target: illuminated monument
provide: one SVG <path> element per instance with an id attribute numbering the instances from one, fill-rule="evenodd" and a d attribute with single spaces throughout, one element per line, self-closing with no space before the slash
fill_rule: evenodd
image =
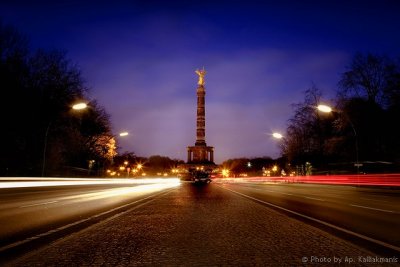
<path id="1" fill-rule="evenodd" d="M 209 166 L 214 165 L 214 147 L 207 146 L 205 139 L 205 93 L 206 93 L 204 85 L 205 85 L 204 77 L 207 72 L 204 69 L 200 70 L 196 70 L 196 73 L 199 77 L 197 91 L 197 115 L 196 122 L 197 120 L 196 135 L 196 139 L 195 146 L 191 146 L 187 147 L 187 164 L 195 166 L 203 165 L 207 165 Z"/>

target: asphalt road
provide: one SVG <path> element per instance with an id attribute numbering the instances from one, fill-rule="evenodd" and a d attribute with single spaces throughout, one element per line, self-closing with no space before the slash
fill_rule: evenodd
<path id="1" fill-rule="evenodd" d="M 74 180 L 71 185 L 54 185 L 54 183 L 61 182 L 65 182 L 65 180 L 57 181 L 35 181 L 34 186 L 20 187 L 0 188 L 0 247 L 27 239 L 68 225 L 87 220 L 95 216 L 136 201 L 142 200 L 165 189 L 176 186 L 177 182 L 166 180 L 168 182 L 154 183 L 135 183 L 120 181 L 119 182 L 102 184 L 97 181 Z M 27 183 L 25 182 L 17 182 L 16 185 Z"/>
<path id="2" fill-rule="evenodd" d="M 224 188 L 251 198 L 259 200 L 270 206 L 282 211 L 288 210 L 287 214 L 302 218 L 310 217 L 335 226 L 342 229 L 370 238 L 374 241 L 380 242 L 400 248 L 400 204 L 400 189 L 381 188 L 377 187 L 327 185 L 309 184 L 263 184 L 241 183 L 224 183 L 220 185 Z"/>
<path id="3" fill-rule="evenodd" d="M 119 187 L 107 188 L 69 187 L 30 189 L 13 190 L 0 196 L 9 200 L 6 206 L 2 200 L 0 217 L 2 221 L 6 212 L 17 208 L 21 212 L 28 208 L 30 216 L 24 214 L 25 222 L 38 217 L 64 209 L 61 213 L 68 217 L 74 208 L 80 211 L 88 208 L 95 214 L 119 205 L 126 206 L 94 223 L 80 228 L 48 243 L 34 244 L 23 254 L 7 262 L 7 266 L 218 266 L 297 266 L 315 264 L 329 266 L 341 263 L 352 263 L 358 266 L 369 266 L 378 259 L 399 262 L 399 253 L 383 255 L 360 243 L 355 243 L 331 233 L 322 227 L 277 208 L 278 204 L 289 209 L 328 221 L 333 224 L 356 225 L 356 230 L 364 224 L 365 234 L 394 244 L 398 243 L 398 234 L 381 228 L 398 227 L 398 194 L 391 190 L 362 189 L 350 187 L 309 185 L 226 184 L 213 183 L 203 186 L 197 186 L 190 183 L 183 183 L 178 186 L 172 186 L 144 192 L 140 190 L 132 191 L 113 191 Z M 1 232 L 8 232 L 2 223 Z M 48 224 L 47 231 L 53 226 Z M 375 224 L 365 221 L 372 220 Z"/>

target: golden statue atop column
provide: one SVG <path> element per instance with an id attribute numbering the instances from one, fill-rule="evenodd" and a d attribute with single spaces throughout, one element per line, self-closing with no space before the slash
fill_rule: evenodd
<path id="1" fill-rule="evenodd" d="M 204 68 L 204 66 L 202 70 L 196 70 L 195 73 L 199 75 L 198 85 L 199 85 L 203 86 L 205 83 L 204 79 L 206 72 Z"/>

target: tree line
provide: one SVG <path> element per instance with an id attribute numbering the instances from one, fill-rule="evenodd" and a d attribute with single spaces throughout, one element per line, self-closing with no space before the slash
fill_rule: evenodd
<path id="1" fill-rule="evenodd" d="M 34 51 L 30 48 L 28 38 L 12 26 L 0 22 L 0 84 L 2 99 L 0 110 L 2 126 L 0 132 L 0 138 L 3 144 L 0 150 L 0 176 L 10 176 L 73 175 L 81 175 L 82 171 L 102 169 L 110 163 L 115 153 L 115 141 L 111 131 L 111 126 L 109 115 L 95 100 L 89 97 L 89 91 L 78 67 L 67 59 L 65 52 L 56 50 L 48 51 L 40 49 Z M 88 104 L 88 108 L 78 111 L 71 108 L 73 104 L 82 101 Z"/>
<path id="2" fill-rule="evenodd" d="M 314 84 L 304 91 L 304 100 L 292 105 L 293 114 L 288 121 L 286 130 L 279 144 L 281 151 L 281 157 L 274 159 L 268 157 L 260 158 L 238 158 L 225 160 L 221 165 L 222 169 L 229 170 L 229 176 L 237 177 L 245 175 L 254 176 L 262 175 L 267 176 L 325 174 L 356 173 L 387 172 L 400 172 L 400 130 L 398 126 L 400 115 L 400 59 L 393 59 L 386 56 L 370 53 L 357 53 L 341 75 L 337 84 L 336 95 L 334 99 L 325 99 L 321 88 Z M 323 113 L 317 109 L 320 104 L 333 108 L 331 112 Z"/>
<path id="3" fill-rule="evenodd" d="M 157 155 L 153 155 L 149 157 L 143 157 L 137 156 L 132 152 L 125 152 L 115 157 L 113 163 L 109 170 L 107 172 L 107 177 L 138 177 L 143 174 L 146 176 L 165 176 L 163 175 L 172 176 L 176 176 L 180 167 L 185 164 L 183 160 L 177 159 L 172 159 L 166 156 Z"/>
<path id="4" fill-rule="evenodd" d="M 386 56 L 370 53 L 357 53 L 341 75 L 337 85 L 335 98 L 331 100 L 324 99 L 321 89 L 314 85 L 305 91 L 305 97 L 302 102 L 293 104 L 294 114 L 289 120 L 286 132 L 280 146 L 283 158 L 293 166 L 303 166 L 307 163 L 312 165 L 314 173 L 369 172 L 387 172 L 400 170 L 400 130 L 398 126 L 400 115 L 400 61 Z M 332 106 L 332 113 L 322 113 L 316 107 L 321 104 Z"/>

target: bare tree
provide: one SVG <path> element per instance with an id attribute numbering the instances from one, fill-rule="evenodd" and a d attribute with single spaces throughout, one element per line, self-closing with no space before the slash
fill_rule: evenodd
<path id="1" fill-rule="evenodd" d="M 293 104 L 294 112 L 293 118 L 289 119 L 286 136 L 283 143 L 283 154 L 288 156 L 289 161 L 305 160 L 307 156 L 320 153 L 323 145 L 321 142 L 319 118 L 315 108 L 320 102 L 322 94 L 321 90 L 314 85 L 312 87 L 305 91 L 305 97 L 304 102 Z"/>
<path id="2" fill-rule="evenodd" d="M 391 162 L 400 160 L 398 135 L 400 133 L 395 122 L 400 114 L 400 64 L 387 56 L 381 56 L 369 53 L 365 54 L 358 53 L 354 57 L 346 72 L 344 72 L 339 83 L 337 105 L 346 115 L 345 119 L 341 120 L 341 126 L 339 129 L 342 136 L 347 133 L 348 138 L 341 141 L 342 148 L 336 150 L 347 151 L 351 151 L 351 139 L 356 128 L 359 147 L 360 160 L 372 162 L 379 161 L 384 161 Z"/>
<path id="3" fill-rule="evenodd" d="M 343 73 L 339 85 L 340 90 L 338 92 L 340 97 L 348 98 L 349 97 L 355 97 L 366 98 L 368 101 L 385 105 L 386 100 L 385 95 L 391 84 L 392 78 L 396 71 L 396 66 L 390 59 L 385 56 L 380 56 L 368 53 L 366 54 L 357 53 L 354 57 L 351 63 L 347 68 L 347 71 Z"/>
<path id="4" fill-rule="evenodd" d="M 105 136 L 111 136 L 111 127 L 107 113 L 92 100 L 91 108 L 81 114 L 71 114 L 71 105 L 77 100 L 85 99 L 89 101 L 88 90 L 78 67 L 67 59 L 65 52 L 39 50 L 35 52 L 31 52 L 28 45 L 27 39 L 11 26 L 3 25 L 0 21 L 0 86 L 2 90 L 2 99 L 6 99 L 0 107 L 0 112 L 3 126 L 0 136 L 5 145 L 0 152 L 0 175 L 19 175 L 36 176 L 43 172 L 46 153 L 49 160 L 47 165 L 60 174 L 61 166 L 72 165 L 79 167 L 87 167 L 87 160 L 107 157 L 107 153 L 98 153 L 108 148 Z"/>

